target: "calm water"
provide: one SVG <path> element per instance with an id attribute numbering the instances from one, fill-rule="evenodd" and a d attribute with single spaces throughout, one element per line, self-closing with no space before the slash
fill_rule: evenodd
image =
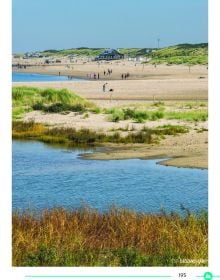
<path id="1" fill-rule="evenodd" d="M 156 164 L 157 160 L 141 160 L 137 159 L 127 160 L 110 160 L 106 161 L 88 160 L 83 160 L 79 158 L 79 154 L 84 152 L 81 150 L 68 150 L 64 148 L 56 148 L 37 142 L 27 142 L 13 141 L 13 209 L 32 209 L 39 210 L 56 206 L 60 206 L 68 208 L 80 207 L 84 203 L 101 211 L 107 210 L 110 206 L 114 204 L 121 207 L 125 207 L 146 212 L 159 212 L 162 206 L 168 211 L 180 211 L 181 204 L 193 211 L 197 211 L 203 209 L 207 209 L 207 189 L 208 181 L 207 170 L 167 167 Z"/>
<path id="2" fill-rule="evenodd" d="M 21 73 L 13 72 L 12 75 L 12 82 L 41 82 L 46 81 L 44 82 L 53 81 L 68 81 L 68 76 L 63 76 L 49 75 L 45 75 L 30 73 Z M 76 81 L 83 80 L 81 79 L 74 78 L 70 80 L 72 81 Z"/>

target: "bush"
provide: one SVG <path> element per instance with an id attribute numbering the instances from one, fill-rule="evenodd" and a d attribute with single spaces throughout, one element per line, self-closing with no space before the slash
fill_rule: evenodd
<path id="1" fill-rule="evenodd" d="M 101 108 L 97 107 L 91 110 L 93 113 L 100 114 L 101 112 Z"/>
<path id="2" fill-rule="evenodd" d="M 161 111 L 155 111 L 157 112 L 153 112 L 151 115 L 151 120 L 155 120 L 160 119 L 164 117 L 164 113 Z"/>
<path id="3" fill-rule="evenodd" d="M 134 119 L 137 120 L 143 120 L 143 121 L 148 119 L 149 118 L 149 114 L 145 111 L 135 111 L 134 114 Z"/>
<path id="4" fill-rule="evenodd" d="M 118 122 L 125 119 L 124 113 L 123 110 L 115 109 L 112 114 L 111 118 L 109 119 L 113 122 Z"/>
<path id="5" fill-rule="evenodd" d="M 67 111 L 76 112 L 84 112 L 85 110 L 84 106 L 81 104 L 77 104 L 73 105 L 62 103 L 56 103 L 54 104 L 53 104 L 49 106 L 46 106 L 42 109 L 46 112 L 53 113 L 59 113 Z"/>
<path id="6" fill-rule="evenodd" d="M 45 107 L 42 102 L 38 102 L 32 106 L 33 110 L 39 110 L 43 111 L 45 108 Z"/>
<path id="7" fill-rule="evenodd" d="M 134 113 L 135 111 L 129 108 L 125 108 L 127 109 L 123 109 L 124 114 L 124 118 L 125 120 L 129 119 L 133 119 L 134 117 Z"/>

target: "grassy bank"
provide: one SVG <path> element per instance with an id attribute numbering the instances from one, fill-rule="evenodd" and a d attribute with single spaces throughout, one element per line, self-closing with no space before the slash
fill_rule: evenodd
<path id="1" fill-rule="evenodd" d="M 65 89 L 58 90 L 50 88 L 44 89 L 37 88 L 33 87 L 28 87 L 22 86 L 24 87 L 13 87 L 12 92 L 12 105 L 13 107 L 12 116 L 14 120 L 22 117 L 24 113 L 35 110 L 42 110 L 48 112 L 80 111 L 83 112 L 90 109 L 94 109 L 97 107 L 93 103 L 89 102 L 85 99 Z"/>
<path id="2" fill-rule="evenodd" d="M 160 119 L 173 119 L 185 121 L 206 121 L 208 118 L 207 108 L 200 106 L 197 108 L 193 105 L 186 110 L 180 109 L 172 111 L 168 111 L 164 103 L 162 102 L 156 102 L 149 107 L 145 108 L 140 108 L 130 107 L 103 109 L 98 107 L 94 104 L 79 96 L 65 89 L 58 90 L 49 88 L 44 89 L 29 87 L 13 87 L 12 94 L 13 116 L 12 114 L 13 120 L 18 120 L 22 118 L 25 113 L 35 110 L 42 111 L 46 113 L 65 113 L 73 112 L 88 115 L 89 112 L 96 114 L 102 113 L 108 115 L 108 120 L 112 122 L 117 122 L 125 120 L 132 120 L 139 123 L 142 123 L 148 120 L 153 121 Z"/>
<path id="3" fill-rule="evenodd" d="M 123 136 L 119 132 L 109 133 L 101 133 L 86 129 L 77 130 L 73 128 L 56 128 L 48 127 L 42 124 L 31 122 L 21 122 L 17 121 L 12 123 L 12 135 L 13 139 L 32 139 L 40 141 L 47 143 L 56 144 L 64 144 L 72 146 L 79 145 L 93 145 L 101 143 L 121 143 L 125 144 L 132 143 L 155 143 L 162 137 L 166 135 L 175 135 L 188 132 L 188 128 L 181 126 L 163 126 L 152 129 L 145 127 L 140 131 L 136 132 L 130 132 Z"/>
<path id="4" fill-rule="evenodd" d="M 14 213 L 12 218 L 13 224 L 13 265 L 16 266 L 185 266 L 190 266 L 194 264 L 180 263 L 184 259 L 202 259 L 207 260 L 208 248 L 208 227 L 207 214 L 194 215 L 189 213 L 183 218 L 177 214 L 140 214 L 127 210 L 113 209 L 103 214 L 87 209 L 69 211 L 61 209 L 55 209 L 50 211 L 45 210 L 40 217 L 34 214 L 26 213 L 20 214 Z M 207 265 L 206 261 L 205 263 L 200 265 Z"/>
<path id="5" fill-rule="evenodd" d="M 182 64 L 195 65 L 199 64 L 206 65 L 208 64 L 208 44 L 203 43 L 205 44 L 182 44 L 159 49 L 152 52 L 151 53 L 149 57 L 151 59 L 149 63 L 164 64 Z"/>
<path id="6" fill-rule="evenodd" d="M 92 48 L 80 47 L 82 48 L 77 48 L 58 50 L 52 49 L 46 50 L 42 52 L 40 52 L 40 54 L 47 57 L 52 56 L 65 56 L 72 55 L 77 56 L 92 57 L 96 56 L 103 52 L 106 49 L 102 48 Z"/>

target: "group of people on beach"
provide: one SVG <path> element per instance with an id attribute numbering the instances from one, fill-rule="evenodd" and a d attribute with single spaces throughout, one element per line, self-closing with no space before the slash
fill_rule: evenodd
<path id="1" fill-rule="evenodd" d="M 100 74 L 99 73 L 95 74 L 97 73 L 89 73 L 88 75 L 87 73 L 87 78 L 91 79 L 95 79 L 93 80 L 98 79 L 99 81 L 100 77 Z"/>
<path id="2" fill-rule="evenodd" d="M 105 75 L 103 76 L 109 75 L 109 77 L 112 73 L 113 72 L 112 69 L 108 69 L 107 72 L 105 69 L 103 73 Z"/>
<path id="3" fill-rule="evenodd" d="M 21 69 L 24 68 L 22 69 L 26 69 L 27 66 L 30 66 L 28 65 L 18 63 L 16 64 L 12 64 L 12 67 L 16 67 L 16 68 Z"/>
<path id="4" fill-rule="evenodd" d="M 87 76 L 87 78 L 96 80 L 97 78 L 99 81 L 100 77 L 100 73 L 88 73 Z M 110 76 L 112 73 L 112 69 L 106 69 L 108 70 L 104 70 L 103 74 L 105 75 L 103 76 Z"/>
<path id="5" fill-rule="evenodd" d="M 125 73 L 124 75 L 124 72 L 121 76 L 122 79 L 126 79 L 131 75 L 129 73 Z"/>

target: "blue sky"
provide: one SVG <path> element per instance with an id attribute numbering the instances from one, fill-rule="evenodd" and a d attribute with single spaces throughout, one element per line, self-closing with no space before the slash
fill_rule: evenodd
<path id="1" fill-rule="evenodd" d="M 33 51 L 51 49 L 61 49 L 79 47 L 108 47 L 112 48 L 129 47 L 157 47 L 157 38 L 160 38 L 160 47 L 181 43 L 199 43 L 208 41 L 208 0 L 113 0 L 109 1 L 105 0 L 13 0 L 13 52 L 18 52 Z"/>

